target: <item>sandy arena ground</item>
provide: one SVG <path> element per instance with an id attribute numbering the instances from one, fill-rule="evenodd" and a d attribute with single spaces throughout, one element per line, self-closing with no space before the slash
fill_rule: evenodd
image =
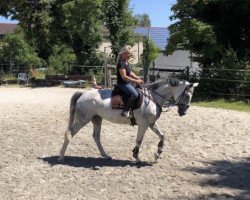
<path id="1" fill-rule="evenodd" d="M 74 137 L 67 150 L 64 164 L 57 164 L 58 154 L 63 141 L 64 132 L 68 124 L 69 101 L 73 93 L 81 89 L 60 88 L 13 88 L 1 86 L 0 93 L 0 200 L 22 200 L 26 199 L 35 200 L 39 199 L 50 200 L 72 200 L 76 199 L 97 200 L 119 200 L 138 199 L 151 200 L 155 199 L 164 200 L 185 200 L 250 199 L 250 113 L 223 110 L 191 106 L 187 115 L 179 118 L 175 108 L 168 112 L 164 112 L 158 122 L 166 137 L 166 145 L 162 157 L 158 162 L 154 164 L 154 157 L 159 139 L 151 130 L 147 131 L 140 150 L 140 156 L 143 161 L 140 165 L 136 165 L 132 157 L 132 150 L 134 146 L 137 128 L 126 125 L 112 124 L 104 120 L 102 132 L 102 142 L 107 152 L 112 156 L 112 160 L 102 159 L 92 138 L 92 124 L 88 124 Z"/>

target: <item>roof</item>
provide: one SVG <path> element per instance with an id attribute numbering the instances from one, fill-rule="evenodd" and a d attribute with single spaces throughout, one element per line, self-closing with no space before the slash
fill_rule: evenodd
<path id="1" fill-rule="evenodd" d="M 0 23 L 0 34 L 4 34 L 9 33 L 14 31 L 14 30 L 17 26 L 17 24 L 5 23 Z"/>
<path id="2" fill-rule="evenodd" d="M 147 36 L 149 32 L 149 37 L 153 42 L 156 46 L 162 50 L 165 50 L 165 48 L 167 44 L 167 39 L 169 36 L 169 32 L 167 28 L 168 27 L 136 27 L 134 30 L 134 31 L 137 35 L 146 36 Z"/>

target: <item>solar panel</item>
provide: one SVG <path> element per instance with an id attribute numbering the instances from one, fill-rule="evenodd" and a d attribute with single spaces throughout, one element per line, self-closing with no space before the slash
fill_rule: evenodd
<path id="1" fill-rule="evenodd" d="M 156 46 L 162 50 L 164 50 L 167 44 L 167 39 L 169 35 L 169 33 L 167 29 L 167 27 L 136 27 L 134 30 L 134 32 L 138 35 L 143 36 L 147 36 L 149 32 L 149 37 Z"/>

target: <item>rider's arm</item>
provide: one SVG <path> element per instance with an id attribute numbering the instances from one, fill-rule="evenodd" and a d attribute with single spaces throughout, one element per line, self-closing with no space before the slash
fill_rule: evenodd
<path id="1" fill-rule="evenodd" d="M 132 78 L 140 80 L 140 79 L 135 73 L 131 71 L 130 75 Z"/>
<path id="2" fill-rule="evenodd" d="M 143 83 L 143 81 L 132 76 L 128 76 L 126 74 L 126 70 L 122 68 L 123 69 L 119 69 L 119 71 L 123 80 L 131 82 L 137 84 L 135 85 L 139 85 Z M 132 71 L 130 74 L 131 75 Z"/>

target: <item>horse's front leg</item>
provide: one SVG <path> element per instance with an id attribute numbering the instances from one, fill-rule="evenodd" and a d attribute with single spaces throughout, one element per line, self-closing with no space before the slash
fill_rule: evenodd
<path id="1" fill-rule="evenodd" d="M 157 161 L 161 154 L 163 150 L 164 142 L 164 135 L 162 131 L 161 131 L 157 125 L 158 124 L 154 124 L 149 126 L 151 130 L 152 130 L 159 136 L 160 140 L 160 142 L 158 144 L 158 149 L 156 153 L 155 154 L 155 160 Z"/>
<path id="2" fill-rule="evenodd" d="M 138 127 L 138 131 L 136 141 L 136 145 L 134 149 L 133 150 L 133 156 L 136 160 L 137 163 L 141 162 L 140 161 L 139 156 L 138 158 L 139 150 L 139 149 L 141 145 L 143 138 L 148 127 L 147 125 L 139 125 Z"/>

